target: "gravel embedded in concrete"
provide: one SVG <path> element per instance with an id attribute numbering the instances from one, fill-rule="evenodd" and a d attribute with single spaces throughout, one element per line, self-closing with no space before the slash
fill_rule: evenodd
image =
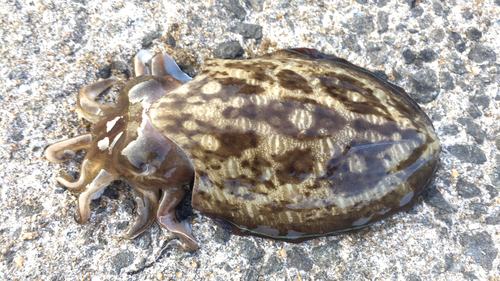
<path id="1" fill-rule="evenodd" d="M 402 1 L 398 0 L 314 1 L 227 0 L 221 1 L 154 1 L 64 0 L 36 1 L 19 0 L 0 2 L 0 213 L 0 280 L 155 280 L 293 280 L 446 280 L 494 280 L 500 276 L 499 235 L 500 196 L 500 40 L 500 1 Z M 44 151 L 48 144 L 91 131 L 93 124 L 78 118 L 75 109 L 77 94 L 82 87 L 106 77 L 115 77 L 124 81 L 130 77 L 133 57 L 141 48 L 167 52 L 191 77 L 199 73 L 205 60 L 217 57 L 217 46 L 233 41 L 238 47 L 225 54 L 250 58 L 284 48 L 297 47 L 315 48 L 326 54 L 333 54 L 388 78 L 418 100 L 422 108 L 432 119 L 443 146 L 441 164 L 431 191 L 414 208 L 355 233 L 317 239 L 295 245 L 261 238 L 230 236 L 197 211 L 189 222 L 201 249 L 190 253 L 170 248 L 168 242 L 177 238 L 155 224 L 132 242 L 120 237 L 136 216 L 132 191 L 125 183 L 114 182 L 100 199 L 92 201 L 92 219 L 82 227 L 73 221 L 77 197 L 56 183 L 55 178 L 65 171 L 77 177 L 85 152 L 78 153 L 74 159 L 62 164 L 51 164 L 44 159 Z M 113 103 L 117 94 L 117 88 L 103 94 L 102 101 Z M 251 27 L 234 33 L 235 26 Z"/>

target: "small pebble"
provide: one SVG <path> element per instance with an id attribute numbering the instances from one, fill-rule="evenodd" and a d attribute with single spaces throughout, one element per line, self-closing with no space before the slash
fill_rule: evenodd
<path id="1" fill-rule="evenodd" d="M 73 52 L 69 46 L 64 46 L 62 52 L 63 50 L 63 53 L 67 56 L 72 54 Z"/>
<path id="2" fill-rule="evenodd" d="M 22 234 L 22 239 L 25 240 L 32 240 L 38 237 L 38 232 L 26 232 Z"/>
<path id="3" fill-rule="evenodd" d="M 156 276 L 157 280 L 163 280 L 163 274 L 160 272 L 158 272 Z"/>
<path id="4" fill-rule="evenodd" d="M 180 272 L 176 272 L 176 276 L 179 278 L 181 278 L 183 276 L 182 272 L 178 271 Z"/>
<path id="5" fill-rule="evenodd" d="M 479 75 L 481 72 L 481 68 L 479 66 L 475 66 L 471 68 L 471 73 L 475 76 Z"/>
<path id="6" fill-rule="evenodd" d="M 287 254 L 286 250 L 283 248 L 279 251 L 279 255 L 283 258 L 286 258 Z"/>
<path id="7" fill-rule="evenodd" d="M 24 265 L 25 259 L 22 257 L 18 257 L 14 258 L 14 260 L 15 263 L 18 267 L 22 267 Z"/>

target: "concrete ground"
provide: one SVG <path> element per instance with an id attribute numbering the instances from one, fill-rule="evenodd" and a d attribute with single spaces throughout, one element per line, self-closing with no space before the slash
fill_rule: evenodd
<path id="1" fill-rule="evenodd" d="M 500 196 L 500 109 L 500 39 L 500 0 L 373 0 L 308 1 L 220 0 L 185 1 L 37 0 L 5 0 L 0 3 L 0 203 L 0 280 L 357 280 L 500 280 Z M 155 224 L 135 240 L 127 240 L 120 237 L 135 216 L 131 189 L 124 183 L 114 182 L 101 197 L 92 203 L 92 218 L 86 225 L 80 226 L 73 221 L 76 197 L 54 180 L 63 171 L 79 172 L 84 153 L 63 164 L 50 164 L 43 156 L 46 145 L 93 130 L 90 123 L 78 118 L 75 109 L 77 91 L 84 86 L 110 75 L 124 79 L 130 74 L 132 57 L 141 49 L 168 52 L 189 75 L 197 75 L 207 58 L 241 56 L 248 58 L 288 47 L 305 47 L 336 55 L 368 69 L 402 87 L 416 99 L 431 118 L 442 143 L 441 165 L 432 188 L 411 211 L 402 213 L 355 233 L 292 244 L 250 237 L 231 236 L 197 211 L 190 224 L 201 249 L 190 253 L 174 249 L 161 250 L 169 240 L 177 238 Z M 115 99 L 112 92 L 106 99 Z"/>

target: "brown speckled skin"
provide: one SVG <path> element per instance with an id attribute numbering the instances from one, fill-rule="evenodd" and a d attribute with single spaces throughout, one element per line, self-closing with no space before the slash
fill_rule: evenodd
<path id="1" fill-rule="evenodd" d="M 99 196 L 112 180 L 124 180 L 134 187 L 138 218 L 125 235 L 132 238 L 143 232 L 156 220 L 165 228 L 178 234 L 182 249 L 195 250 L 198 246 L 182 213 L 192 191 L 191 205 L 235 234 L 260 236 L 293 242 L 342 233 L 364 227 L 400 211 L 411 208 L 432 177 L 437 167 L 440 145 L 429 119 L 420 108 L 403 90 L 344 60 L 308 49 L 282 50 L 253 60 L 209 60 L 196 78 L 185 84 L 189 79 L 166 54 L 157 54 L 153 59 L 148 51 L 140 51 L 134 61 L 135 78 L 122 87 L 117 105 L 106 105 L 95 102 L 95 97 L 115 83 L 115 79 L 107 79 L 85 87 L 80 91 L 77 106 L 78 114 L 96 124 L 93 132 L 51 145 L 45 152 L 50 162 L 60 163 L 73 156 L 76 150 L 88 149 L 79 179 L 75 181 L 67 174 L 57 179 L 60 183 L 79 195 L 75 219 L 83 225 L 90 217 L 89 201 Z"/>
<path id="2" fill-rule="evenodd" d="M 340 233 L 365 226 L 412 206 L 433 175 L 437 166 L 440 144 L 429 119 L 412 99 L 400 88 L 381 80 L 369 72 L 338 58 L 325 56 L 313 50 L 298 49 L 291 51 L 285 50 L 251 60 L 215 60 L 207 61 L 202 72 L 193 80 L 160 99 L 151 107 L 150 114 L 154 126 L 180 146 L 192 161 L 196 171 L 192 201 L 192 206 L 238 234 L 247 234 L 296 242 L 320 236 Z"/>

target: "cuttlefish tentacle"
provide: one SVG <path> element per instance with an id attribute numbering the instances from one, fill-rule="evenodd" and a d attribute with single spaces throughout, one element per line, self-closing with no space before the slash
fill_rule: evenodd
<path id="1" fill-rule="evenodd" d="M 157 76 L 165 76 L 169 75 L 165 67 L 164 58 L 162 53 L 158 53 L 152 58 L 150 66 L 152 75 Z"/>
<path id="2" fill-rule="evenodd" d="M 180 203 L 184 196 L 185 192 L 181 185 L 177 187 L 162 188 L 162 197 L 160 201 L 160 204 L 157 215 L 157 219 L 160 225 L 168 230 L 177 234 L 180 240 L 181 246 L 184 250 L 193 251 L 197 249 L 198 245 L 196 241 L 192 235 L 189 225 L 186 221 L 180 221 L 176 219 L 175 212 L 175 207 Z"/>
<path id="3" fill-rule="evenodd" d="M 47 160 L 53 163 L 62 163 L 75 156 L 77 151 L 90 148 L 92 144 L 92 137 L 89 132 L 88 134 L 80 135 L 67 140 L 60 141 L 48 147 L 45 152 L 45 156 Z"/>
<path id="4" fill-rule="evenodd" d="M 155 55 L 151 62 L 151 69 L 152 75 L 157 76 L 171 76 L 184 83 L 188 82 L 193 79 L 183 72 L 182 71 L 172 58 L 165 53 L 162 52 Z"/>
<path id="5" fill-rule="evenodd" d="M 147 65 L 151 60 L 153 56 L 152 53 L 146 50 L 142 50 L 138 52 L 134 58 L 134 70 L 133 77 L 138 77 L 144 75 L 149 75 L 150 73 L 148 68 Z"/>
<path id="6" fill-rule="evenodd" d="M 92 144 L 92 134 L 85 134 L 69 139 L 58 142 L 48 147 L 45 152 L 45 156 L 47 160 L 53 163 L 61 163 L 75 156 L 77 151 L 90 148 Z M 80 192 L 85 186 L 87 176 L 90 168 L 90 164 L 88 158 L 82 163 L 80 176 L 78 180 L 74 181 L 70 175 L 66 173 L 57 178 L 57 181 L 62 185 L 71 191 L 76 192 Z"/>
<path id="7" fill-rule="evenodd" d="M 95 98 L 104 91 L 118 82 L 118 80 L 114 78 L 109 78 L 87 86 L 81 89 L 78 95 L 77 102 L 77 109 L 76 109 L 80 116 L 88 120 L 93 123 L 97 123 L 106 117 L 114 111 L 115 105 L 102 104 L 95 101 Z"/>
<path id="8" fill-rule="evenodd" d="M 81 224 L 85 224 L 90 217 L 90 210 L 89 205 L 91 200 L 99 197 L 102 193 L 107 185 L 113 181 L 119 179 L 119 175 L 114 169 L 106 168 L 100 161 L 91 163 L 91 160 L 96 151 L 90 149 L 81 166 L 80 175 L 76 181 L 68 174 L 64 174 L 57 178 L 58 182 L 69 190 L 76 193 L 80 193 L 78 200 L 78 208 L 75 214 L 75 220 Z M 47 148 L 45 155 L 48 160 L 55 163 L 60 163 L 74 156 L 78 150 L 91 148 L 92 142 L 92 134 L 85 134 L 67 140 L 61 141 Z"/>
<path id="9" fill-rule="evenodd" d="M 74 215 L 75 221 L 80 224 L 85 224 L 89 220 L 90 216 L 90 204 L 91 200 L 99 198 L 102 194 L 107 186 L 113 181 L 119 179 L 119 176 L 117 174 L 108 172 L 108 171 L 102 168 L 98 168 L 96 169 L 91 169 L 87 175 L 86 174 L 87 178 L 83 179 L 83 183 L 80 187 L 81 189 L 85 188 L 85 191 L 81 192 L 78 198 L 78 205 L 77 210 Z M 92 179 L 88 184 L 86 179 Z"/>
<path id="10" fill-rule="evenodd" d="M 86 159 L 85 159 L 82 164 L 79 179 L 75 181 L 70 175 L 66 173 L 61 175 L 61 176 L 56 179 L 61 185 L 65 187 L 69 190 L 73 192 L 80 193 L 85 187 L 89 182 L 90 160 Z"/>
<path id="11" fill-rule="evenodd" d="M 159 201 L 157 192 L 149 190 L 142 190 L 136 187 L 134 189 L 134 197 L 137 204 L 137 211 L 138 215 L 134 223 L 127 231 L 125 235 L 131 239 L 136 237 L 150 227 L 155 220 Z"/>

